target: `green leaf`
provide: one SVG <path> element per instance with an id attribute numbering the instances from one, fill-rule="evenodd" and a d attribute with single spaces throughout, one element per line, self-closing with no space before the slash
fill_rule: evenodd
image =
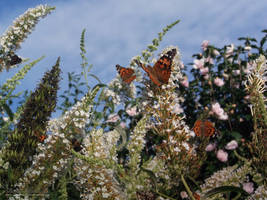
<path id="1" fill-rule="evenodd" d="M 92 90 L 93 92 L 96 88 L 100 88 L 98 89 L 103 88 L 108 86 L 105 84 L 100 83 L 96 85 L 92 88 Z"/>
<path id="2" fill-rule="evenodd" d="M 9 117 L 12 122 L 14 115 L 12 111 L 8 105 L 4 103 L 3 105 L 2 105 L 4 110 L 5 110 Z"/>
<path id="3" fill-rule="evenodd" d="M 267 37 L 263 37 L 263 38 L 260 42 L 261 47 L 263 47 L 264 43 L 265 44 Z"/>
<path id="4" fill-rule="evenodd" d="M 231 132 L 231 136 L 232 136 L 236 139 L 234 140 L 239 140 L 243 137 L 242 136 L 239 132 L 232 131 L 234 132 Z"/>
<path id="5" fill-rule="evenodd" d="M 241 188 L 240 187 L 230 186 L 220 186 L 222 187 L 218 187 L 213 189 L 209 191 L 204 195 L 204 199 L 210 197 L 211 197 L 217 194 L 224 193 L 228 193 L 233 192 L 242 194 L 246 196 L 250 195 L 249 194 Z"/>
<path id="6" fill-rule="evenodd" d="M 89 76 L 91 76 L 97 80 L 100 84 L 102 83 L 100 79 L 95 75 L 93 74 L 89 74 Z"/>

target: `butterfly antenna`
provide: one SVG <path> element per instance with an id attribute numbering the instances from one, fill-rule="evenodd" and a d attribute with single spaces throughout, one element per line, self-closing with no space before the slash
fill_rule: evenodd
<path id="1" fill-rule="evenodd" d="M 118 71 L 121 67 L 119 64 L 116 64 L 116 68 Z"/>
<path id="2" fill-rule="evenodd" d="M 135 60 L 135 63 L 140 67 L 146 71 L 145 67 L 144 66 L 139 60 Z"/>

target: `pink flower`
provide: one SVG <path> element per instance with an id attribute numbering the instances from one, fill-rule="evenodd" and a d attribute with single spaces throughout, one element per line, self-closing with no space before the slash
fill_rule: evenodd
<path id="1" fill-rule="evenodd" d="M 221 105 L 217 102 L 218 103 L 212 104 L 212 112 L 216 114 L 215 115 L 219 118 L 217 119 L 223 120 L 227 120 L 228 118 L 228 116 L 220 106 Z"/>
<path id="2" fill-rule="evenodd" d="M 238 75 L 240 74 L 240 70 L 233 70 L 233 74 L 237 76 Z"/>
<path id="3" fill-rule="evenodd" d="M 251 50 L 251 46 L 245 46 L 244 50 L 249 51 Z"/>
<path id="4" fill-rule="evenodd" d="M 181 194 L 180 195 L 182 199 L 188 198 L 187 192 L 183 191 L 179 193 Z"/>
<path id="5" fill-rule="evenodd" d="M 189 84 L 187 76 L 185 76 L 184 75 L 183 80 L 181 83 L 184 87 L 189 87 Z"/>
<path id="6" fill-rule="evenodd" d="M 243 183 L 243 190 L 244 190 L 248 193 L 250 194 L 253 193 L 254 189 L 253 184 L 252 182 L 246 182 L 248 183 Z"/>
<path id="7" fill-rule="evenodd" d="M 240 84 L 239 83 L 235 83 L 233 86 L 238 89 L 240 88 Z"/>
<path id="8" fill-rule="evenodd" d="M 249 100 L 250 98 L 249 94 L 248 96 L 247 94 L 244 98 L 245 100 Z"/>
<path id="9" fill-rule="evenodd" d="M 224 73 L 223 74 L 224 79 L 228 80 L 229 76 L 228 74 Z"/>
<path id="10" fill-rule="evenodd" d="M 126 109 L 126 113 L 130 116 L 134 116 L 137 115 L 136 106 Z"/>
<path id="11" fill-rule="evenodd" d="M 125 122 L 121 122 L 120 125 L 123 129 L 124 128 L 126 127 L 126 123 Z"/>
<path id="12" fill-rule="evenodd" d="M 184 63 L 182 62 L 180 62 L 180 68 L 183 69 L 184 69 Z"/>
<path id="13" fill-rule="evenodd" d="M 225 149 L 229 150 L 233 150 L 237 148 L 238 146 L 238 144 L 236 140 L 233 140 L 229 142 L 225 147 Z"/>
<path id="14" fill-rule="evenodd" d="M 113 123 L 119 120 L 120 119 L 119 115 L 115 114 L 111 114 L 108 116 L 108 120 L 105 122 L 109 122 Z"/>
<path id="15" fill-rule="evenodd" d="M 194 62 L 193 68 L 196 69 L 200 69 L 204 67 L 204 59 L 203 58 L 201 59 L 195 59 Z"/>
<path id="16" fill-rule="evenodd" d="M 217 155 L 216 155 L 219 161 L 220 160 L 222 162 L 226 162 L 228 159 L 228 153 L 220 149 L 220 150 L 217 151 Z"/>
<path id="17" fill-rule="evenodd" d="M 210 74 L 206 74 L 206 76 L 205 74 L 203 78 L 206 80 L 208 80 L 210 76 L 208 75 Z"/>
<path id="18" fill-rule="evenodd" d="M 216 144 L 215 143 L 211 143 L 207 145 L 205 149 L 205 151 L 209 152 L 214 150 L 216 148 Z"/>
<path id="19" fill-rule="evenodd" d="M 203 68 L 201 68 L 200 71 L 201 75 L 205 75 L 209 72 L 209 68 L 207 67 Z"/>
<path id="20" fill-rule="evenodd" d="M 172 113 L 179 114 L 184 112 L 183 108 L 181 108 L 180 104 L 174 104 L 176 105 L 172 106 Z"/>
<path id="21" fill-rule="evenodd" d="M 220 55 L 219 51 L 215 49 L 214 48 L 213 53 L 216 57 L 217 56 Z"/>
<path id="22" fill-rule="evenodd" d="M 214 80 L 214 84 L 218 86 L 219 87 L 223 86 L 224 85 L 224 81 L 218 77 L 217 76 Z"/>
<path id="23" fill-rule="evenodd" d="M 228 119 L 228 115 L 225 113 L 221 114 L 223 115 L 218 116 L 218 119 L 223 120 L 227 120 Z"/>
<path id="24" fill-rule="evenodd" d="M 201 45 L 202 49 L 205 51 L 207 49 L 209 42 L 208 40 L 204 40 Z"/>
<path id="25" fill-rule="evenodd" d="M 226 47 L 226 57 L 228 57 L 233 54 L 234 49 L 234 45 L 232 43 L 230 46 Z"/>
<path id="26" fill-rule="evenodd" d="M 205 61 L 206 62 L 212 64 L 214 64 L 214 61 L 213 60 L 210 56 L 206 58 Z"/>

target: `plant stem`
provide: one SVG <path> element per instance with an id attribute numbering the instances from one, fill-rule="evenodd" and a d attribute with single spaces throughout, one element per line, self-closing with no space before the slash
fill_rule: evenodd
<path id="1" fill-rule="evenodd" d="M 191 191 L 185 180 L 183 175 L 181 175 L 181 179 L 183 183 L 183 185 L 184 185 L 187 192 L 192 200 L 196 200 L 195 199 L 192 192 Z"/>

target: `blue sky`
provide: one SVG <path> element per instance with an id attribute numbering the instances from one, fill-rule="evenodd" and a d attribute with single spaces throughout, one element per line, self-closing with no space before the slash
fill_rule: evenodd
<path id="1" fill-rule="evenodd" d="M 34 7 L 40 4 L 46 4 L 57 7 L 55 11 L 40 21 L 33 32 L 22 45 L 21 49 L 17 53 L 21 56 L 33 60 L 45 54 L 45 59 L 32 69 L 23 81 L 22 88 L 33 89 L 41 78 L 43 73 L 49 69 L 55 62 L 57 57 L 61 56 L 62 61 L 61 68 L 63 72 L 63 80 L 60 88 L 66 88 L 66 72 L 80 71 L 80 54 L 79 45 L 81 32 L 85 27 L 86 31 L 85 37 L 88 61 L 93 65 L 92 73 L 96 75 L 106 84 L 116 76 L 115 64 L 126 66 L 132 57 L 139 54 L 166 25 L 180 19 L 180 23 L 167 33 L 160 46 L 159 50 L 169 45 L 178 46 L 181 51 L 182 59 L 185 64 L 193 61 L 191 56 L 201 50 L 200 46 L 203 40 L 209 40 L 211 44 L 220 47 L 229 43 L 239 44 L 237 38 L 241 36 L 250 36 L 259 39 L 263 36 L 261 30 L 266 29 L 267 9 L 267 2 L 263 0 L 226 0 L 222 1 L 208 0 L 197 1 L 193 0 L 110 0 L 32 0 L 0 0 L 0 33 L 3 33 L 16 17 L 25 12 L 27 8 Z M 7 72 L 0 73 L 0 79 L 5 79 L 16 71 Z"/>

